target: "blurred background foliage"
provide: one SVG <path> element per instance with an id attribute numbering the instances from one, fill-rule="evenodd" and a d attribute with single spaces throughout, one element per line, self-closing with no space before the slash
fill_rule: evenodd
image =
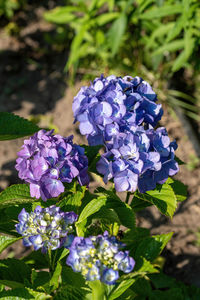
<path id="1" fill-rule="evenodd" d="M 2 15 L 6 17 L 7 18 L 11 18 L 14 14 L 15 11 L 21 8 L 22 8 L 26 1 L 27 0 L 0 0 L 0 16 L 2 16 Z"/>
<path id="2" fill-rule="evenodd" d="M 43 16 L 46 21 L 55 25 L 55 34 L 45 33 L 45 39 L 48 44 L 58 51 L 66 51 L 68 55 L 64 71 L 69 72 L 69 76 L 72 82 L 77 74 L 82 75 L 87 79 L 93 78 L 101 73 L 121 75 L 126 74 L 134 75 L 138 74 L 152 84 L 158 93 L 161 100 L 167 101 L 169 105 L 181 107 L 187 115 L 199 122 L 200 101 L 199 90 L 200 77 L 199 73 L 200 67 L 200 0 L 64 0 L 56 2 L 57 6 L 52 9 L 47 8 Z M 26 0 L 0 0 L 0 14 L 11 19 L 15 11 L 23 8 L 32 1 Z M 46 0 L 41 2 L 45 7 L 50 1 Z"/>
<path id="3" fill-rule="evenodd" d="M 58 34 L 69 39 L 63 42 L 69 49 L 69 56 L 65 68 L 73 79 L 77 72 L 85 75 L 94 76 L 95 73 L 99 74 L 99 69 L 102 73 L 129 74 L 140 74 L 152 82 L 156 82 L 157 89 L 163 100 L 168 99 L 168 103 L 174 106 L 181 106 L 190 117 L 199 120 L 199 112 L 200 106 L 194 94 L 195 89 L 191 90 L 189 84 L 182 87 L 182 82 L 194 78 L 193 83 L 193 87 L 199 83 L 199 76 L 200 60 L 199 56 L 200 36 L 200 0 L 194 0 L 99 0 L 68 0 L 65 5 L 57 7 L 45 13 L 44 17 L 46 21 L 56 24 Z"/>

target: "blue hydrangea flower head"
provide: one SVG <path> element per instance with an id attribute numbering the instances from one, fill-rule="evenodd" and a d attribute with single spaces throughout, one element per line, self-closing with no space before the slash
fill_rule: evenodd
<path id="1" fill-rule="evenodd" d="M 129 191 L 133 192 L 138 188 L 141 193 L 143 193 L 149 190 L 155 189 L 157 183 L 164 183 L 168 177 L 176 174 L 179 171 L 178 164 L 175 160 L 175 151 L 177 147 L 176 142 L 170 142 L 166 129 L 162 127 L 155 130 L 152 128 L 146 130 L 141 125 L 128 133 L 121 133 L 116 137 L 114 138 L 112 143 L 107 143 L 105 153 L 101 157 L 97 165 L 97 171 L 104 176 L 104 182 L 106 183 L 112 179 L 115 185 L 115 189 L 119 192 L 124 191 Z"/>
<path id="2" fill-rule="evenodd" d="M 119 132 L 129 131 L 130 126 L 137 126 L 143 124 L 150 124 L 154 127 L 160 119 L 163 113 L 161 106 L 161 104 L 156 104 L 157 96 L 148 83 L 139 77 L 134 77 L 127 76 L 122 78 L 111 75 L 113 76 L 96 78 L 89 87 L 82 87 L 74 99 L 72 108 L 74 113 L 75 121 L 80 121 L 80 126 L 79 126 L 81 134 L 86 135 L 88 140 L 89 145 L 103 144 L 106 142 L 111 141 L 113 137 L 117 136 Z"/>
<path id="3" fill-rule="evenodd" d="M 84 154 L 84 148 L 72 143 L 73 135 L 66 138 L 59 135 L 53 135 L 53 130 L 51 131 L 40 130 L 40 131 L 36 133 L 29 139 L 24 141 L 22 148 L 18 153 L 16 168 L 19 173 L 19 177 L 29 183 L 30 183 L 30 192 L 32 197 L 41 198 L 45 201 L 47 199 L 59 196 L 64 190 L 63 182 L 69 183 L 76 177 L 77 177 L 81 185 L 88 185 L 89 179 L 87 172 L 88 168 L 88 162 L 87 158 Z"/>
<path id="4" fill-rule="evenodd" d="M 17 232 L 23 236 L 23 244 L 26 246 L 33 246 L 35 250 L 42 249 L 42 252 L 45 252 L 49 249 L 54 250 L 61 247 L 61 246 L 70 247 L 74 237 L 71 233 L 73 232 L 73 225 L 77 220 L 78 217 L 73 211 L 69 212 L 62 212 L 59 207 L 54 205 L 47 208 L 42 208 L 41 206 L 37 206 L 33 212 L 29 213 L 23 208 L 18 217 L 19 223 L 15 225 Z"/>
<path id="5" fill-rule="evenodd" d="M 109 236 L 107 231 L 103 233 L 105 234 L 96 236 L 92 236 L 88 238 L 79 237 L 75 237 L 70 248 L 70 253 L 66 261 L 67 265 L 71 266 L 75 272 L 81 272 L 85 279 L 89 281 L 99 280 L 109 285 L 115 284 L 116 281 L 119 277 L 119 271 L 123 271 L 124 273 L 128 273 L 132 271 L 134 267 L 135 263 L 134 259 L 130 257 L 128 251 L 122 251 L 122 247 L 126 246 L 121 243 L 113 236 Z"/>

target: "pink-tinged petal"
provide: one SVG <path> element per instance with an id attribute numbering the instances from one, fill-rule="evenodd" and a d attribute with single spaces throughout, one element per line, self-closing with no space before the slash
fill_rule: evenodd
<path id="1" fill-rule="evenodd" d="M 40 185 L 36 184 L 30 184 L 30 191 L 31 197 L 35 197 L 35 198 L 39 199 L 41 195 L 40 192 Z"/>
<path id="2" fill-rule="evenodd" d="M 48 169 L 49 167 L 46 161 L 43 157 L 38 158 L 34 159 L 31 163 L 31 168 L 35 179 L 38 180 L 43 176 Z"/>
<path id="3" fill-rule="evenodd" d="M 56 197 L 60 195 L 60 194 L 64 192 L 64 186 L 60 180 L 53 179 L 49 178 L 47 178 L 44 183 L 44 185 L 46 189 L 51 197 Z"/>

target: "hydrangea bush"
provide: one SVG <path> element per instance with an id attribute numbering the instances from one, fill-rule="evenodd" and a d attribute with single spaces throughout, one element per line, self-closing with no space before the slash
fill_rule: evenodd
<path id="1" fill-rule="evenodd" d="M 0 266 L 0 279 L 1 287 L 0 296 L 6 299 L 20 299 L 74 299 L 108 300 L 117 299 L 156 299 L 155 289 L 148 286 L 153 274 L 162 272 L 156 260 L 171 237 L 172 233 L 151 236 L 149 230 L 136 226 L 136 212 L 154 204 L 163 215 L 172 217 L 179 202 L 186 199 L 186 186 L 171 177 L 178 172 L 181 161 L 175 156 L 176 142 L 170 140 L 166 129 L 158 125 L 163 113 L 161 105 L 156 103 L 157 96 L 149 84 L 139 77 L 118 77 L 113 76 L 96 78 L 88 87 L 82 87 L 74 99 L 72 106 L 75 120 L 79 122 L 80 132 L 87 137 L 89 146 L 73 144 L 73 136 L 65 137 L 39 128 L 28 121 L 8 113 L 1 113 L 0 117 L 6 121 L 9 127 L 0 136 L 2 140 L 32 135 L 29 139 L 25 140 L 16 160 L 16 168 L 23 183 L 10 186 L 0 194 L 0 211 L 1 215 L 0 228 L 0 252 L 22 238 L 24 246 L 31 249 L 19 260 L 13 258 L 3 259 Z M 95 190 L 91 192 L 89 182 L 98 176 Z"/>

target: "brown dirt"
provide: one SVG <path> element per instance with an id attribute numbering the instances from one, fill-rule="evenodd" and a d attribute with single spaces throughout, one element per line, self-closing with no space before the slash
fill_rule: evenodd
<path id="1" fill-rule="evenodd" d="M 8 36 L 3 28 L 0 31 L 0 55 L 1 59 L 0 74 L 1 93 L 0 98 L 0 111 L 10 111 L 27 118 L 31 115 L 45 115 L 45 123 L 53 117 L 53 122 L 58 128 L 60 134 L 67 136 L 74 133 L 75 142 L 85 142 L 84 138 L 79 135 L 77 127 L 73 125 L 73 116 L 71 107 L 73 98 L 81 85 L 80 81 L 73 87 L 67 87 L 66 80 L 66 75 L 62 72 L 67 59 L 66 51 L 57 52 L 45 42 L 45 33 L 54 34 L 54 28 L 42 20 L 43 9 L 28 7 L 26 14 L 19 15 L 21 30 L 18 38 Z M 138 214 L 138 225 L 151 229 L 152 234 L 174 231 L 174 235 L 163 254 L 166 260 L 165 267 L 165 272 L 182 280 L 188 283 L 193 283 L 200 287 L 200 257 L 199 252 L 200 248 L 196 245 L 197 237 L 196 233 L 200 230 L 200 166 L 191 171 L 187 170 L 187 166 L 180 166 L 180 172 L 176 177 L 188 186 L 188 199 L 184 202 L 180 204 L 173 219 L 171 220 L 163 216 L 154 208 L 149 208 Z M 17 140 L 0 142 L 0 189 L 4 189 L 9 185 L 19 182 L 16 171 L 14 167 L 16 158 L 16 154 L 23 142 L 23 138 Z M 173 114 L 166 110 L 161 124 L 166 127 L 172 139 L 176 139 L 179 145 L 176 155 L 188 164 L 191 154 L 195 154 L 189 139 L 185 134 L 180 123 Z M 10 254 L 13 250 L 18 258 L 23 249 L 18 242 L 18 246 L 10 247 L 9 252 Z M 9 253 L 4 252 L 3 257 Z"/>

